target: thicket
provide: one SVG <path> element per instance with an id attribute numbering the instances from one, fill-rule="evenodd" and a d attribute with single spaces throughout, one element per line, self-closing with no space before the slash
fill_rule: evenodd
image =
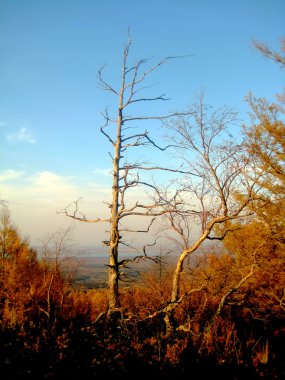
<path id="1" fill-rule="evenodd" d="M 66 272 L 66 262 L 60 255 L 58 244 L 52 245 L 54 251 L 47 254 L 47 246 L 40 254 L 31 248 L 26 240 L 21 239 L 16 228 L 12 225 L 6 208 L 2 218 L 1 242 L 0 335 L 1 354 L 0 359 L 1 376 L 5 379 L 28 378 L 91 378 L 108 375 L 120 376 L 155 375 L 159 376 L 175 374 L 181 377 L 206 378 L 215 374 L 224 379 L 259 378 L 271 379 L 284 377 L 284 340 L 285 336 L 284 299 L 285 268 L 282 243 L 275 240 L 269 241 L 258 258 L 258 268 L 248 282 L 234 292 L 218 312 L 223 296 L 236 285 L 241 271 L 247 267 L 242 261 L 246 261 L 254 245 L 255 239 L 265 232 L 256 222 L 243 226 L 227 238 L 221 249 L 210 246 L 188 263 L 184 271 L 181 286 L 184 293 L 188 294 L 177 306 L 172 317 L 174 329 L 171 334 L 167 333 L 163 316 L 158 311 L 163 309 L 170 297 L 173 268 L 169 265 L 160 272 L 154 263 L 153 270 L 142 276 L 140 283 L 134 283 L 121 289 L 121 311 L 108 317 L 108 289 L 77 290 L 73 287 L 71 272 Z M 254 234 L 254 238 L 243 239 Z"/>

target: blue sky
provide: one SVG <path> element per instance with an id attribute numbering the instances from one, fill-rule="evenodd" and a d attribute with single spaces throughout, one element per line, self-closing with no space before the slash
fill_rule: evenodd
<path id="1" fill-rule="evenodd" d="M 127 40 L 127 31 L 130 27 L 133 44 L 130 54 L 130 63 L 142 58 L 149 58 L 150 65 L 167 56 L 192 55 L 187 58 L 174 60 L 155 72 L 149 79 L 153 87 L 148 90 L 149 96 L 167 93 L 169 101 L 150 106 L 149 111 L 161 114 L 184 109 L 194 100 L 201 88 L 205 89 L 207 102 L 214 106 L 230 105 L 240 111 L 240 121 L 246 120 L 248 108 L 244 100 L 248 92 L 273 100 L 276 93 L 280 92 L 284 83 L 284 72 L 275 64 L 262 58 L 252 45 L 252 39 L 263 41 L 277 51 L 285 31 L 285 2 L 281 0 L 155 0 L 136 1 L 122 0 L 53 0 L 47 1 L 37 0 L 0 0 L 0 139 L 1 143 L 0 162 L 0 199 L 7 200 L 15 223 L 24 236 L 28 236 L 33 244 L 44 236 L 70 224 L 70 220 L 55 212 L 73 201 L 83 196 L 82 206 L 88 217 L 108 215 L 101 201 L 109 199 L 110 170 L 111 164 L 108 153 L 110 146 L 99 130 L 103 120 L 100 114 L 107 106 L 111 109 L 116 106 L 116 99 L 98 87 L 97 70 L 105 63 L 104 77 L 116 87 L 119 83 L 123 48 Z M 99 245 L 106 226 L 77 224 L 75 237 L 81 245 Z M 144 129 L 148 128 L 159 142 L 162 138 L 162 132 L 155 126 L 148 124 Z M 154 161 L 154 153 L 148 152 Z"/>

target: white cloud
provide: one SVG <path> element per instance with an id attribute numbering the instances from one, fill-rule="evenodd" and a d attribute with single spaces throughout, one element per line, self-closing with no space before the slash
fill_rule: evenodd
<path id="1" fill-rule="evenodd" d="M 57 213 L 69 205 L 68 209 L 71 214 L 75 211 L 73 202 L 81 198 L 78 204 L 78 210 L 87 218 L 93 219 L 98 218 L 107 219 L 110 215 L 110 210 L 104 202 L 111 201 L 111 187 L 97 183 L 87 183 L 81 178 L 60 175 L 50 171 L 41 171 L 28 176 L 27 173 L 9 169 L 0 173 L 0 177 L 3 181 L 0 189 L 0 199 L 4 199 L 8 201 L 11 214 L 13 220 L 23 233 L 34 241 L 49 233 L 53 233 L 60 228 L 65 228 L 73 221 L 62 214 Z M 108 236 L 106 238 L 106 223 L 85 223 L 75 222 L 77 228 L 75 238 L 83 245 L 91 244 L 100 245 L 102 240 L 106 240 Z M 130 192 L 128 198 L 130 206 L 134 204 L 137 199 L 143 200 L 144 196 L 139 190 L 135 188 L 136 192 Z M 141 219 L 137 220 L 133 217 L 130 221 L 130 225 L 135 228 L 134 225 L 145 225 L 145 221 Z M 9 178 L 16 181 L 4 181 Z M 128 225 L 128 219 L 124 222 Z M 20 181 L 15 180 L 20 177 Z"/>
<path id="2" fill-rule="evenodd" d="M 44 202 L 44 203 L 48 203 L 56 201 L 67 200 L 71 198 L 76 200 L 77 193 L 77 189 L 75 184 L 73 184 L 71 178 L 67 177 L 61 176 L 52 172 L 46 171 L 41 172 L 37 173 L 33 176 L 28 178 L 29 186 L 26 187 L 26 193 Z"/>
<path id="3" fill-rule="evenodd" d="M 59 175 L 53 172 L 47 171 L 38 172 L 29 176 L 25 175 L 18 183 L 5 181 L 4 183 L 4 179 L 20 176 L 20 172 L 14 171 L 12 169 L 0 172 L 0 179 L 3 179 L 0 190 L 0 199 L 4 199 L 8 201 L 11 212 L 12 219 L 22 232 L 33 240 L 38 239 L 49 233 L 53 233 L 60 228 L 64 228 L 70 224 L 72 220 L 58 213 L 70 204 L 69 212 L 74 213 L 73 202 L 82 197 L 78 205 L 80 211 L 88 218 L 107 218 L 109 209 L 102 202 L 107 199 L 102 192 L 98 191 L 94 194 L 94 189 L 87 184 L 73 177 Z M 75 238 L 85 244 L 92 242 L 100 243 L 105 233 L 106 227 L 105 223 L 100 223 L 95 226 L 92 224 L 76 222 L 77 230 Z"/>
<path id="4" fill-rule="evenodd" d="M 89 183 L 75 177 L 67 176 L 63 176 L 50 171 L 44 171 L 38 172 L 32 175 L 27 175 L 25 171 L 21 171 L 12 169 L 8 169 L 0 172 L 1 190 L 1 197 L 5 196 L 9 201 L 24 204 L 24 203 L 32 205 L 39 204 L 53 206 L 56 210 L 59 208 L 64 207 L 69 203 L 75 201 L 80 198 L 84 199 L 84 203 L 95 202 L 101 202 L 106 199 L 106 194 L 110 194 L 110 187 L 102 185 L 98 183 Z M 22 181 L 15 181 L 20 178 Z"/>
<path id="5" fill-rule="evenodd" d="M 7 135 L 7 137 L 8 141 L 15 142 L 25 142 L 31 144 L 35 144 L 36 142 L 36 140 L 30 132 L 24 127 L 17 132 L 16 133 Z"/>
<path id="6" fill-rule="evenodd" d="M 43 171 L 38 173 L 32 177 L 30 177 L 30 181 L 36 186 L 46 190 L 49 191 L 52 189 L 56 191 L 60 190 L 62 191 L 69 190 L 71 186 L 68 182 L 68 178 L 59 175 L 49 171 Z"/>
<path id="7" fill-rule="evenodd" d="M 79 190 L 69 177 L 64 177 L 48 171 L 39 172 L 31 176 L 28 176 L 23 172 L 11 169 L 7 169 L 0 173 L 1 189 L 1 197 L 7 199 L 12 203 L 29 205 L 38 207 L 42 207 L 44 205 L 48 205 L 57 208 L 63 203 L 76 199 Z M 20 177 L 21 181 L 17 181 Z"/>
<path id="8" fill-rule="evenodd" d="M 26 172 L 22 171 L 11 169 L 7 169 L 0 172 L 0 181 L 8 181 L 16 179 L 23 176 L 25 173 Z"/>
<path id="9" fill-rule="evenodd" d="M 94 188 L 90 185 L 80 181 L 76 178 L 67 176 L 62 176 L 50 171 L 42 171 L 28 177 L 18 186 L 10 186 L 10 191 L 6 192 L 6 199 L 19 203 L 29 205 L 33 209 L 37 208 L 42 209 L 43 213 L 47 208 L 55 213 L 60 210 L 71 204 L 71 211 L 73 208 L 72 203 L 80 198 L 80 210 L 86 214 L 92 214 L 96 212 L 102 213 L 104 208 L 103 201 L 106 200 L 106 192 L 104 187 L 100 187 Z"/>

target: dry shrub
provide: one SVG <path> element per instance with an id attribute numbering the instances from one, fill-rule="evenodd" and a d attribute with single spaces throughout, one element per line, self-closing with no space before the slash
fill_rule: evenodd
<path id="1" fill-rule="evenodd" d="M 107 289 L 93 289 L 95 290 L 83 291 L 71 291 L 66 299 L 67 309 L 68 315 L 65 317 L 72 319 L 83 319 L 87 322 L 91 322 L 97 319 L 100 313 L 104 313 L 107 312 L 108 306 L 108 294 Z"/>
<path id="2" fill-rule="evenodd" d="M 138 318 L 142 319 L 158 310 L 163 308 L 166 304 L 170 297 L 171 285 L 168 277 L 158 278 L 154 272 L 143 274 L 142 281 L 139 285 L 135 285 L 129 288 L 125 288 L 122 292 L 122 306 L 127 310 Z"/>
<path id="3" fill-rule="evenodd" d="M 229 363 L 234 364 L 239 364 L 242 362 L 241 355 L 241 346 L 240 341 L 238 337 L 237 331 L 234 323 L 229 320 L 225 320 L 220 317 L 216 317 L 208 326 L 203 333 L 199 349 L 199 352 L 208 357 L 215 356 L 217 364 Z"/>

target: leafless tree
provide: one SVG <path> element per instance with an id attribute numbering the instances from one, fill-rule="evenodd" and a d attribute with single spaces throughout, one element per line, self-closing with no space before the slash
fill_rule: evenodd
<path id="1" fill-rule="evenodd" d="M 6 250 L 7 240 L 9 236 L 11 222 L 9 210 L 5 201 L 0 201 L 1 212 L 0 213 L 0 259 L 2 260 L 6 258 L 7 254 Z"/>
<path id="2" fill-rule="evenodd" d="M 165 213 L 167 229 L 173 231 L 180 243 L 181 250 L 176 265 L 173 277 L 171 300 L 164 310 L 166 316 L 165 320 L 169 330 L 171 327 L 171 316 L 173 311 L 187 294 L 180 294 L 180 281 L 185 259 L 195 252 L 207 240 L 222 240 L 229 231 L 230 222 L 238 218 L 244 218 L 253 212 L 248 207 L 257 196 L 256 182 L 253 178 L 249 179 L 247 172 L 248 159 L 245 154 L 243 142 L 235 142 L 229 128 L 234 126 L 238 116 L 232 109 L 225 107 L 212 111 L 204 102 L 203 92 L 198 101 L 192 105 L 187 115 L 179 115 L 166 124 L 170 131 L 171 140 L 176 147 L 176 155 L 182 159 L 187 170 L 192 175 L 185 175 L 182 180 L 175 183 L 175 193 L 179 192 L 184 204 L 179 203 L 179 208 L 172 212 Z M 200 232 L 192 230 L 195 224 L 200 226 Z M 159 194 L 163 198 L 167 198 L 167 194 Z"/>
<path id="3" fill-rule="evenodd" d="M 163 151 L 170 146 L 161 147 L 152 139 L 150 133 L 146 130 L 140 130 L 139 122 L 157 121 L 159 122 L 179 114 L 175 113 L 164 115 L 150 115 L 140 116 L 131 114 L 134 105 L 167 100 L 165 94 L 152 97 L 144 96 L 144 91 L 148 88 L 144 84 L 146 78 L 161 66 L 167 63 L 175 57 L 166 57 L 150 67 L 147 59 L 140 59 L 133 65 L 128 65 L 131 42 L 130 37 L 124 49 L 121 76 L 121 84 L 118 90 L 105 80 L 103 74 L 104 66 L 98 71 L 98 78 L 102 89 L 108 91 L 117 98 L 118 104 L 115 116 L 109 114 L 108 109 L 102 114 L 105 122 L 100 130 L 112 146 L 112 150 L 110 154 L 112 161 L 112 200 L 107 204 L 110 209 L 110 217 L 106 219 L 89 219 L 80 213 L 78 200 L 64 210 L 65 215 L 77 220 L 90 223 L 105 222 L 110 223 L 110 236 L 108 241 L 104 242 L 109 248 L 109 313 L 114 312 L 120 308 L 119 286 L 120 269 L 126 265 L 129 260 L 119 260 L 119 254 L 118 249 L 120 244 L 128 244 L 123 239 L 123 234 L 130 232 L 149 232 L 155 217 L 169 211 L 162 207 L 162 199 L 157 203 L 146 204 L 141 201 L 137 201 L 132 204 L 126 201 L 130 190 L 135 188 L 142 187 L 158 191 L 156 185 L 141 179 L 142 171 L 156 170 L 179 171 L 179 169 L 159 166 L 142 162 L 127 162 L 127 152 L 137 147 L 151 147 Z M 139 216 L 148 217 L 149 222 L 146 228 L 138 230 L 124 227 L 121 222 L 130 216 Z M 176 207 L 174 199 L 171 206 Z M 143 256 L 147 255 L 145 249 Z"/>
<path id="4" fill-rule="evenodd" d="M 41 286 L 35 290 L 31 285 L 30 296 L 33 302 L 37 305 L 39 309 L 47 318 L 50 323 L 55 316 L 55 304 L 62 309 L 66 297 L 70 289 L 70 284 L 74 276 L 76 269 L 75 263 L 71 254 L 71 250 L 73 246 L 73 242 L 72 238 L 73 228 L 71 226 L 65 230 L 60 230 L 44 237 L 42 241 L 42 245 L 39 249 L 40 259 L 40 266 Z M 45 302 L 43 305 L 38 304 L 37 299 L 37 292 L 44 294 Z"/>

